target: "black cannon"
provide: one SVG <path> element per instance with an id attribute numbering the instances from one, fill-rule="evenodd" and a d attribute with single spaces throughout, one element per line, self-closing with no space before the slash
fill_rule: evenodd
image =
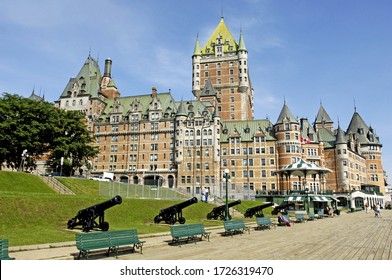
<path id="1" fill-rule="evenodd" d="M 175 205 L 169 207 L 164 209 L 161 209 L 159 215 L 158 215 L 154 218 L 154 222 L 157 223 L 161 223 L 159 222 L 164 221 L 168 224 L 174 224 L 178 221 L 181 225 L 185 223 L 185 219 L 182 215 L 182 209 L 193 204 L 198 202 L 198 198 L 194 197 L 190 199 Z"/>
<path id="2" fill-rule="evenodd" d="M 88 232 L 90 230 L 94 228 L 99 228 L 103 231 L 107 231 L 109 228 L 109 223 L 104 221 L 104 212 L 105 210 L 114 206 L 117 204 L 122 204 L 122 197 L 118 195 L 113 198 L 104 202 L 95 205 L 78 211 L 78 213 L 75 217 L 68 221 L 68 229 L 72 229 L 79 225 L 83 226 L 82 227 L 84 232 Z M 99 217 L 99 221 L 98 223 L 94 220 Z"/>
<path id="3" fill-rule="evenodd" d="M 219 217 L 221 220 L 225 220 L 226 203 L 225 205 L 218 206 L 214 208 L 213 209 L 210 213 L 207 214 L 207 219 L 212 220 L 210 219 L 215 219 L 216 221 Z M 241 200 L 236 200 L 238 201 L 235 201 L 228 203 L 228 208 L 232 207 L 236 205 L 241 204 Z M 231 217 L 229 214 L 228 217 L 231 221 Z"/>
<path id="4" fill-rule="evenodd" d="M 250 208 L 248 208 L 244 214 L 244 217 L 247 218 L 252 218 L 254 214 L 257 217 L 264 217 L 262 210 L 265 208 L 269 207 L 273 205 L 274 204 L 270 202 L 261 205 Z"/>
<path id="5" fill-rule="evenodd" d="M 275 207 L 271 212 L 271 214 L 276 215 L 280 212 L 287 212 L 287 208 L 292 207 L 296 206 L 295 205 L 294 203 L 290 203 L 284 202 L 278 206 Z"/>

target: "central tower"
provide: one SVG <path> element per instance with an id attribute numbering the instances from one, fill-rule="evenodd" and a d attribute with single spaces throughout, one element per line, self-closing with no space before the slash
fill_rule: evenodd
<path id="1" fill-rule="evenodd" d="M 226 25 L 223 16 L 218 25 L 208 40 L 204 47 L 200 47 L 199 39 L 197 37 L 192 60 L 192 91 L 197 100 L 211 102 L 217 109 L 222 120 L 252 120 L 254 116 L 253 99 L 253 90 L 250 80 L 248 66 L 248 54 L 241 31 L 238 43 L 232 35 Z"/>

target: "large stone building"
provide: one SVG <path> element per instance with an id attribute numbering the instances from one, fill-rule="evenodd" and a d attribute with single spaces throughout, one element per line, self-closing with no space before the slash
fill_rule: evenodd
<path id="1" fill-rule="evenodd" d="M 314 192 L 359 190 L 365 184 L 379 187 L 378 192 L 384 192 L 385 183 L 382 162 L 382 146 L 373 129 L 367 126 L 356 110 L 345 132 L 338 123 L 337 129 L 322 104 L 319 108 L 317 116 L 313 123 L 304 118 L 296 119 L 285 102 L 277 120 L 273 122 L 268 119 L 254 120 L 253 105 L 254 92 L 250 81 L 247 50 L 241 33 L 238 42 L 234 39 L 222 18 L 206 44 L 202 48 L 197 37 L 192 59 L 192 91 L 197 100 L 175 101 L 170 92 L 158 93 L 154 86 L 149 94 L 126 96 L 121 96 L 111 76 L 112 60 L 106 59 L 104 75 L 101 75 L 97 61 L 89 56 L 77 76 L 69 81 L 55 106 L 68 110 L 82 110 L 85 114 L 89 128 L 96 137 L 100 153 L 93 161 L 92 173 L 114 172 L 117 181 L 174 188 L 182 188 L 193 194 L 198 193 L 204 186 L 217 193 L 224 182 L 222 174 L 224 169 L 229 169 L 231 192 L 254 193 L 278 193 L 284 191 L 307 189 Z M 333 171 L 323 176 L 314 176 L 305 181 L 306 178 L 287 178 L 277 175 L 275 171 L 302 159 Z"/>

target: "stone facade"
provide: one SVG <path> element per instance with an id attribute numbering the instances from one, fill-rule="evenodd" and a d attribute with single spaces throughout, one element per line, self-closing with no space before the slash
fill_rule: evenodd
<path id="1" fill-rule="evenodd" d="M 222 18 L 213 34 L 202 49 L 197 38 L 192 59 L 192 91 L 197 100 L 175 101 L 170 92 L 159 93 L 154 86 L 149 94 L 121 97 L 110 74 L 113 61 L 105 60 L 105 74 L 101 76 L 97 62 L 90 55 L 76 78 L 71 78 L 56 104 L 60 109 L 85 111 L 88 127 L 96 137 L 100 153 L 93 161 L 92 174 L 101 174 L 105 171 L 115 173 L 116 181 L 183 189 L 193 195 L 205 187 L 218 192 L 225 183 L 222 174 L 224 169 L 229 169 L 231 191 L 270 193 L 292 190 L 308 190 L 317 192 L 358 190 L 365 184 L 378 186 L 383 193 L 385 183 L 382 164 L 382 145 L 371 127 L 367 126 L 358 113 L 354 113 L 346 132 L 339 127 L 334 130 L 334 124 L 321 104 L 313 125 L 306 119 L 295 119 L 285 101 L 276 123 L 266 119 L 255 120 L 253 116 L 253 89 L 250 82 L 247 53 L 242 32 L 238 43 L 232 36 Z M 302 159 L 333 171 L 324 177 L 307 178 L 305 186 L 303 178 L 285 178 L 274 175 L 274 171 Z"/>

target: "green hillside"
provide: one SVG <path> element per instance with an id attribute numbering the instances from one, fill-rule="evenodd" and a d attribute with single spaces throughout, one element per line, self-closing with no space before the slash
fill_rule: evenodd
<path id="1" fill-rule="evenodd" d="M 98 183 L 90 180 L 69 178 L 62 178 L 61 181 L 77 193 L 76 195 L 62 195 L 54 193 L 51 189 L 40 181 L 36 176 L 22 173 L 0 171 L 0 217 L 1 221 L 0 232 L 0 238 L 8 238 L 11 246 L 34 244 L 41 244 L 53 242 L 74 241 L 74 233 L 82 231 L 80 229 L 68 230 L 67 225 L 68 220 L 76 216 L 77 211 L 107 200 L 112 197 L 98 197 Z M 160 210 L 183 201 L 184 200 L 174 200 L 130 199 L 123 198 L 123 203 L 110 208 L 105 211 L 105 221 L 109 222 L 111 229 L 119 229 L 136 228 L 140 234 L 155 233 L 169 230 L 169 225 L 164 223 L 156 224 L 152 221 Z M 183 209 L 183 215 L 188 223 L 204 222 L 205 226 L 223 225 L 221 221 L 207 220 L 206 216 L 216 205 L 199 202 Z M 247 208 L 261 203 L 253 201 L 246 201 L 235 207 L 243 213 Z"/>

